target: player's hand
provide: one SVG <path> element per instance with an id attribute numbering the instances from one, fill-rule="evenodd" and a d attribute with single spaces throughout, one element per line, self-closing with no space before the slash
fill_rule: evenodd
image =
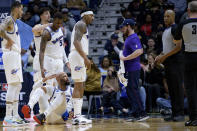
<path id="1" fill-rule="evenodd" d="M 88 67 L 86 68 L 90 70 L 91 68 L 91 63 L 89 59 L 87 58 L 85 58 L 84 61 L 86 67 Z"/>
<path id="2" fill-rule="evenodd" d="M 11 48 L 14 43 L 11 39 L 8 39 L 7 41 L 6 48 L 11 50 Z"/>
<path id="3" fill-rule="evenodd" d="M 69 118 L 73 118 L 74 117 L 74 113 L 75 112 L 71 111 L 69 113 Z"/>
<path id="4" fill-rule="evenodd" d="M 66 64 L 66 65 L 69 70 L 70 72 L 71 70 L 70 65 L 68 61 Z"/>
<path id="5" fill-rule="evenodd" d="M 120 58 L 120 60 L 125 61 L 126 59 L 127 58 L 121 55 Z"/>
<path id="6" fill-rule="evenodd" d="M 40 70 L 42 71 L 41 72 L 42 78 L 45 78 L 45 74 L 46 70 L 44 68 Z"/>

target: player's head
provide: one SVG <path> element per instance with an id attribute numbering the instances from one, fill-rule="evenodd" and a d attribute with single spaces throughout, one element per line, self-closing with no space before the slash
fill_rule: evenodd
<path id="1" fill-rule="evenodd" d="M 86 10 L 82 10 L 81 14 L 81 18 L 85 21 L 87 25 L 92 23 L 94 19 L 94 15 L 93 11 L 92 11 L 89 9 L 84 9 Z"/>
<path id="2" fill-rule="evenodd" d="M 164 16 L 164 22 L 166 26 L 169 26 L 173 24 L 175 20 L 175 12 L 172 10 L 166 10 Z"/>
<path id="3" fill-rule="evenodd" d="M 188 3 L 188 12 L 189 16 L 191 14 L 195 14 L 193 13 L 197 14 L 197 1 L 192 1 Z"/>
<path id="4" fill-rule="evenodd" d="M 17 19 L 21 18 L 23 13 L 23 6 L 19 1 L 15 1 L 11 6 L 11 12 L 15 17 L 16 15 Z"/>
<path id="5" fill-rule="evenodd" d="M 57 81 L 61 90 L 66 90 L 66 86 L 68 86 L 70 84 L 69 81 L 68 77 L 66 73 L 62 72 L 63 73 L 59 73 L 56 78 Z"/>
<path id="6" fill-rule="evenodd" d="M 53 26 L 55 29 L 56 30 L 62 26 L 63 22 L 63 18 L 62 13 L 58 12 L 54 14 L 53 22 Z"/>
<path id="7" fill-rule="evenodd" d="M 130 30 L 133 30 L 134 32 L 134 27 L 136 23 L 133 19 L 125 19 L 122 24 L 122 31 L 125 36 L 128 36 Z"/>
<path id="8" fill-rule="evenodd" d="M 50 11 L 49 8 L 45 7 L 43 7 L 42 9 L 41 7 L 40 14 L 41 21 L 49 22 L 51 17 L 50 15 Z"/>

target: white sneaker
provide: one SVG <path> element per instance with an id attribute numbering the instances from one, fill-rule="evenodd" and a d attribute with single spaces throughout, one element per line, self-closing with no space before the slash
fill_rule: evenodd
<path id="1" fill-rule="evenodd" d="M 12 118 L 4 118 L 3 125 L 4 126 L 6 127 L 9 126 L 7 127 L 12 126 L 18 126 L 22 125 L 22 122 L 17 121 Z"/>
<path id="2" fill-rule="evenodd" d="M 22 125 L 26 125 L 26 124 L 30 123 L 30 122 L 26 120 L 21 118 L 20 116 L 15 116 L 17 117 L 13 117 L 13 120 L 22 124 Z"/>
<path id="3" fill-rule="evenodd" d="M 80 115 L 81 116 L 78 116 L 72 119 L 72 124 L 75 125 L 80 125 L 91 124 L 92 122 L 92 120 L 90 120 Z"/>

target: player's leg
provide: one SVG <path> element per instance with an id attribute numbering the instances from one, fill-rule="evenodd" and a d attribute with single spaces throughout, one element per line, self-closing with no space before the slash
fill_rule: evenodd
<path id="1" fill-rule="evenodd" d="M 7 114 L 4 120 L 5 120 L 8 118 L 12 117 L 12 121 L 11 121 L 4 123 L 5 125 L 10 123 L 11 124 L 22 124 L 22 122 L 16 122 L 14 118 L 13 120 L 13 116 L 16 117 L 14 116 L 19 116 L 18 113 L 18 104 L 20 91 L 22 87 L 21 82 L 23 82 L 22 70 L 21 61 L 21 57 L 19 53 L 15 52 L 6 52 L 5 54 L 4 52 L 3 58 L 4 66 L 5 70 L 6 78 L 8 85 L 8 89 L 6 97 L 6 114 Z M 13 115 L 12 114 L 13 111 Z"/>
<path id="2" fill-rule="evenodd" d="M 84 87 L 84 83 L 86 78 L 86 69 L 84 64 L 84 60 L 81 57 L 77 52 L 71 52 L 71 54 L 69 56 L 69 61 L 71 69 L 71 76 L 74 81 L 74 89 L 72 98 L 74 110 L 74 115 L 73 124 L 83 124 L 92 123 L 92 121 L 82 117 L 81 114 L 83 102 Z"/>
<path id="3" fill-rule="evenodd" d="M 45 120 L 47 124 L 48 123 L 53 124 L 58 123 L 62 123 L 64 122 L 62 118 L 62 114 L 65 112 L 66 108 L 66 97 L 63 91 L 62 93 L 58 94 L 54 100 L 52 102 L 50 106 L 48 106 L 48 107 L 45 111 L 45 112 L 40 114 L 33 117 L 36 122 L 40 124 L 44 124 Z"/>

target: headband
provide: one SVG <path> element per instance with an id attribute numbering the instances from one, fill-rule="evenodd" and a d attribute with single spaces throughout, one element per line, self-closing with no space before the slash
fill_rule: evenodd
<path id="1" fill-rule="evenodd" d="M 91 15 L 92 14 L 93 16 L 93 11 L 85 11 L 87 12 L 83 12 L 81 15 L 81 17 L 85 16 L 86 15 Z"/>

